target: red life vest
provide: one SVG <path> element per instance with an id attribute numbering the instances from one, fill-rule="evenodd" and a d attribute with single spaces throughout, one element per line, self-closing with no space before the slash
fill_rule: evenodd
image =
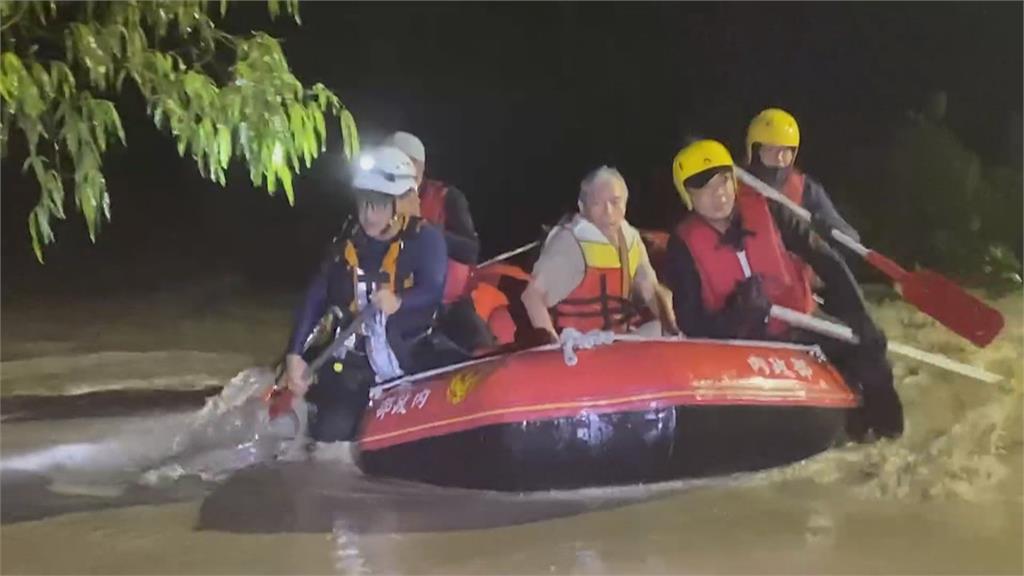
<path id="1" fill-rule="evenodd" d="M 743 238 L 743 251 L 736 251 L 732 246 L 720 244 L 721 234 L 696 213 L 690 215 L 677 227 L 676 234 L 689 248 L 701 279 L 702 299 L 705 309 L 710 312 L 719 312 L 739 283 L 753 275 L 760 275 L 767 297 L 775 304 L 807 313 L 813 310 L 814 303 L 809 286 L 800 271 L 801 261 L 786 250 L 765 199 L 755 192 L 741 186 L 736 197 L 736 206 L 744 229 L 753 233 Z M 777 335 L 785 331 L 787 325 L 771 319 L 768 324 L 768 334 Z"/>
<path id="2" fill-rule="evenodd" d="M 783 185 L 782 191 L 787 198 L 799 205 L 803 207 L 806 176 L 801 171 L 794 166 L 790 171 Z M 810 292 L 813 283 L 812 279 L 817 278 L 810 266 L 795 256 L 797 263 L 797 270 L 801 281 L 806 283 Z"/>
<path id="3" fill-rule="evenodd" d="M 468 265 L 449 258 L 443 300 L 443 304 L 450 304 L 468 295 L 472 300 L 477 314 L 485 321 L 499 343 L 504 344 L 510 343 L 514 340 L 515 328 L 507 309 L 509 304 L 507 297 L 494 286 L 473 278 L 475 271 Z M 419 188 L 421 217 L 444 230 L 446 222 L 446 198 L 448 187 L 443 182 L 425 179 Z"/>
<path id="4" fill-rule="evenodd" d="M 586 267 L 583 279 L 566 298 L 554 306 L 551 311 L 554 326 L 559 332 L 571 326 L 584 333 L 595 329 L 625 332 L 638 316 L 630 300 L 630 289 L 640 260 L 642 240 L 638 232 L 627 224 L 623 229 L 625 244 L 624 254 L 605 237 L 593 224 L 578 215 L 567 227 L 579 244 Z"/>
<path id="5" fill-rule="evenodd" d="M 446 220 L 445 201 L 448 188 L 443 182 L 434 180 L 424 179 L 419 187 L 420 207 L 421 217 L 431 223 L 444 230 Z"/>
<path id="6" fill-rule="evenodd" d="M 445 202 L 448 189 L 447 185 L 440 181 L 424 179 L 419 189 L 421 217 L 444 231 L 446 222 Z M 469 265 L 461 263 L 449 258 L 443 298 L 443 304 L 449 304 L 462 298 L 466 294 L 471 274 L 471 269 Z"/>
<path id="7" fill-rule="evenodd" d="M 782 191 L 784 195 L 797 204 L 802 206 L 804 193 L 805 179 L 805 175 L 794 166 L 790 171 L 785 182 L 784 182 Z"/>

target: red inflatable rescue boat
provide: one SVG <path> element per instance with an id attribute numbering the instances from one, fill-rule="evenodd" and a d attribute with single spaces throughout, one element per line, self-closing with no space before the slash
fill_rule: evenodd
<path id="1" fill-rule="evenodd" d="M 552 346 L 477 360 L 406 379 L 372 400 L 365 414 L 356 452 L 358 465 L 365 473 L 447 486 L 510 491 L 544 490 L 631 484 L 750 471 L 786 464 L 818 453 L 843 441 L 847 411 L 859 403 L 838 373 L 813 348 L 758 342 L 629 338 L 578 353 L 578 364 L 568 366 L 560 349 Z"/>

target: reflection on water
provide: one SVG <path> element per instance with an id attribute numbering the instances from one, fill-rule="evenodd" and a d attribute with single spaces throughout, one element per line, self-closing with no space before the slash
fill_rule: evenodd
<path id="1" fill-rule="evenodd" d="M 232 381 L 240 397 L 194 411 L 97 418 L 2 422 L 2 572 L 7 573 L 247 573 L 432 574 L 817 573 L 1022 573 L 1024 475 L 1022 471 L 1022 302 L 1019 295 L 999 302 L 1008 322 L 1006 333 L 984 351 L 975 349 L 903 305 L 887 303 L 874 311 L 891 339 L 945 354 L 1010 377 L 994 387 L 895 358 L 898 386 L 907 406 L 908 431 L 899 441 L 841 448 L 786 468 L 722 479 L 648 486 L 518 495 L 444 489 L 362 477 L 344 457 L 265 465 L 223 478 L 262 457 L 248 439 L 260 424 L 245 408 L 243 388 L 269 382 L 266 369 L 245 370 Z M 109 354 L 99 364 L 77 359 L 67 346 L 54 349 L 66 371 L 37 368 L 47 356 L 17 358 L 18 391 L 30 390 L 34 373 L 52 394 L 81 382 L 101 383 L 112 371 Z M 183 354 L 154 354 L 142 375 L 154 386 L 188 386 L 174 374 L 216 371 L 209 364 L 196 371 L 182 365 Z M 21 343 L 20 351 L 52 349 Z"/>

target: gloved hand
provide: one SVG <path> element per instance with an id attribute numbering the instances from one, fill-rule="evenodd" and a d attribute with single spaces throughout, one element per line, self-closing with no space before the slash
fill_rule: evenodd
<path id="1" fill-rule="evenodd" d="M 516 341 L 523 346 L 532 347 L 558 343 L 559 339 L 557 335 L 545 329 L 544 328 L 533 328 L 517 330 L 516 337 Z"/>
<path id="2" fill-rule="evenodd" d="M 811 212 L 811 229 L 822 239 L 828 241 L 832 241 L 832 231 L 834 226 L 830 220 L 829 220 L 820 213 Z"/>
<path id="3" fill-rule="evenodd" d="M 865 313 L 849 323 L 851 328 L 860 341 L 859 347 L 863 350 L 872 352 L 876 352 L 884 354 L 887 349 L 887 339 L 883 332 L 876 325 L 867 313 Z"/>
<path id="4" fill-rule="evenodd" d="M 765 293 L 760 278 L 756 276 L 751 276 L 738 285 L 727 303 L 728 307 L 743 318 L 745 324 L 763 324 L 768 317 L 772 304 Z"/>

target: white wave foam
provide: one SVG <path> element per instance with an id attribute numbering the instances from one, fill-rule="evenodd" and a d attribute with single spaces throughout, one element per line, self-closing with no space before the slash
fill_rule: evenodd
<path id="1" fill-rule="evenodd" d="M 31 358 L 0 362 L 0 386 L 4 395 L 71 395 L 99 391 L 131 389 L 190 390 L 216 385 L 239 370 L 254 363 L 249 356 L 237 354 L 211 353 L 186 350 L 164 350 L 148 352 L 130 352 L 114 351 Z"/>
<path id="2" fill-rule="evenodd" d="M 845 484 L 860 498 L 914 501 L 947 500 L 978 501 L 1006 498 L 1006 491 L 999 486 L 1012 477 L 1014 460 L 1007 455 L 1022 452 L 1022 407 L 1024 403 L 1024 366 L 1021 361 L 1024 338 L 1024 326 L 1020 321 L 1023 299 L 1017 295 L 996 302 L 1008 321 L 1004 333 L 987 348 L 979 350 L 904 303 L 888 303 L 874 308 L 874 315 L 890 338 L 943 354 L 1003 375 L 1007 379 L 998 385 L 982 384 L 941 370 L 893 357 L 897 388 L 904 402 L 907 429 L 902 439 L 833 450 L 792 466 L 755 475 L 755 482 L 770 482 L 806 479 L 822 484 Z"/>

